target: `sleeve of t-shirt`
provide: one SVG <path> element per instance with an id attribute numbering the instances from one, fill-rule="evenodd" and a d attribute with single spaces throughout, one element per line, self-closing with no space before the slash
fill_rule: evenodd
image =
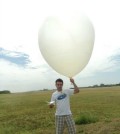
<path id="1" fill-rule="evenodd" d="M 68 89 L 66 90 L 69 95 L 73 95 L 74 93 L 74 89 Z"/>
<path id="2" fill-rule="evenodd" d="M 53 101 L 55 101 L 55 97 L 53 93 L 51 99 L 51 103 Z"/>

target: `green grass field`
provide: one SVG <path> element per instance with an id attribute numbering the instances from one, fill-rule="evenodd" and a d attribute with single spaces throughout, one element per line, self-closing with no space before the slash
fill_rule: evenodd
<path id="1" fill-rule="evenodd" d="M 0 134 L 55 134 L 54 118 L 55 108 L 53 109 L 49 109 L 47 104 L 46 101 L 49 101 L 51 97 L 52 91 L 43 91 L 39 92 L 24 93 L 8 94 L 0 94 Z M 80 93 L 75 95 L 71 96 L 71 108 L 73 115 L 73 117 L 76 122 L 81 120 L 81 122 L 76 124 L 77 132 L 77 134 L 120 134 L 120 87 L 111 87 L 107 88 L 97 88 L 85 89 L 81 89 Z M 86 122 L 89 118 L 90 121 Z M 65 133 L 67 134 L 67 132 L 65 129 Z"/>

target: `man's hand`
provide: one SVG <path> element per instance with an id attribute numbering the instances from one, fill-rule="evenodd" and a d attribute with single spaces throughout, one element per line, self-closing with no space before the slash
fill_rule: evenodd
<path id="1" fill-rule="evenodd" d="M 50 104 L 49 107 L 49 108 L 53 108 L 54 106 L 54 104 Z"/>
<path id="2" fill-rule="evenodd" d="M 50 101 L 52 102 L 48 102 L 50 108 L 53 108 L 55 104 L 55 101 Z"/>

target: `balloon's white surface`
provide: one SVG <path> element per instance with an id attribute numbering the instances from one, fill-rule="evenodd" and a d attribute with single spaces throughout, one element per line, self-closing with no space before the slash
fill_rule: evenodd
<path id="1" fill-rule="evenodd" d="M 76 16 L 61 16 L 63 17 L 57 16 L 52 16 L 47 18 L 44 22 L 42 26 L 39 31 L 38 40 L 39 38 L 39 44 L 40 50 L 44 58 L 51 67 L 59 73 L 63 75 L 68 77 L 72 77 L 79 73 L 87 64 L 91 56 L 92 50 L 93 50 L 94 40 L 94 31 L 93 26 L 90 21 L 88 17 L 84 16 L 80 16 L 78 15 Z"/>

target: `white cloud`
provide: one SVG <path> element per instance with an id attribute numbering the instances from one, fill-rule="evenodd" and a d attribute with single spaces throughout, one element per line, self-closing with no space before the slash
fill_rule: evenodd
<path id="1" fill-rule="evenodd" d="M 1 87 L 0 90 L 10 90 L 12 92 L 19 92 L 35 90 L 48 89 L 54 89 L 55 87 L 54 81 L 59 77 L 60 77 L 64 79 L 65 77 L 61 75 L 60 75 L 54 71 L 47 65 L 46 64 L 39 66 L 40 67 L 36 69 L 24 68 L 20 68 L 16 66 L 15 65 L 10 63 L 3 60 L 3 61 L 0 62 L 0 76 L 1 74 L 0 81 L 1 81 L 0 86 Z M 65 84 L 64 87 L 66 87 L 69 85 Z"/>

